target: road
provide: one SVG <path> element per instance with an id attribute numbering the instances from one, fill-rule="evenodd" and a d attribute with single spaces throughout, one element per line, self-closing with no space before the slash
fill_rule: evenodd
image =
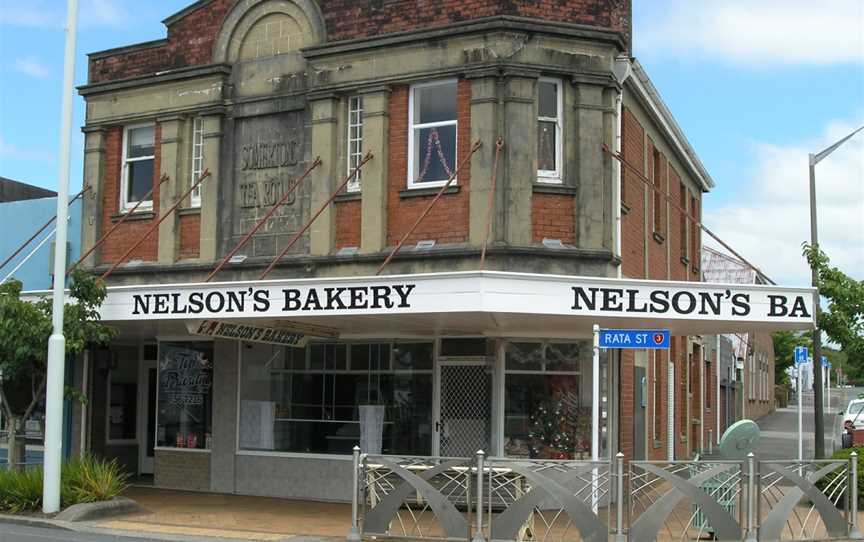
<path id="1" fill-rule="evenodd" d="M 757 447 L 757 454 L 760 458 L 783 459 L 797 459 L 798 449 L 798 436 L 797 399 L 788 408 L 780 409 L 757 421 L 761 431 L 760 441 Z M 860 388 L 840 389 L 831 389 L 831 413 L 824 416 L 825 441 L 826 455 L 830 455 L 836 449 L 840 449 L 841 418 L 837 413 L 845 409 L 850 399 L 857 397 L 864 389 Z M 805 393 L 803 399 L 804 458 L 814 458 L 814 430 L 813 393 Z"/>
<path id="2" fill-rule="evenodd" d="M 117 541 L 128 542 L 144 542 L 154 539 L 144 538 L 86 533 L 80 533 L 72 531 L 59 529 L 27 526 L 0 522 L 0 542 L 113 542 Z"/>

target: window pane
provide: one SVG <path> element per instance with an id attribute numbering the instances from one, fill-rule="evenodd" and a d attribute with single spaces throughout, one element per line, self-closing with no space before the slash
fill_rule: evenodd
<path id="1" fill-rule="evenodd" d="M 548 344 L 545 353 L 545 369 L 548 371 L 578 371 L 583 364 L 588 364 L 592 362 L 592 350 L 591 345 L 587 342 L 575 343 Z"/>
<path id="2" fill-rule="evenodd" d="M 538 108 L 540 117 L 554 118 L 558 118 L 558 87 L 557 83 L 541 81 L 538 85 L 539 91 L 539 103 Z"/>
<path id="3" fill-rule="evenodd" d="M 415 129 L 414 134 L 415 139 L 414 144 L 414 175 L 416 183 L 446 181 L 451 175 L 456 163 L 456 125 L 451 125 L 431 128 Z"/>
<path id="4" fill-rule="evenodd" d="M 583 393 L 579 375 L 507 374 L 506 378 L 505 405 L 505 456 L 564 459 L 582 459 L 590 457 L 591 441 L 591 406 L 590 389 Z"/>
<path id="5" fill-rule="evenodd" d="M 544 358 L 544 345 L 540 343 L 507 343 L 505 359 L 506 370 L 519 370 L 523 371 L 528 370 L 542 370 L 542 366 Z"/>
<path id="6" fill-rule="evenodd" d="M 154 155 L 154 126 L 147 126 L 128 130 L 127 136 L 128 140 L 127 158 L 134 158 Z"/>
<path id="7" fill-rule="evenodd" d="M 538 170 L 543 171 L 556 171 L 557 128 L 555 122 L 538 121 Z"/>
<path id="8" fill-rule="evenodd" d="M 432 343 L 401 343 L 394 345 L 394 368 L 397 370 L 432 370 L 432 365 L 433 347 Z"/>
<path id="9" fill-rule="evenodd" d="M 152 160 L 141 160 L 127 163 L 128 172 L 127 183 L 127 202 L 135 202 L 139 201 L 146 196 L 153 186 L 153 171 L 154 161 Z"/>
<path id="10" fill-rule="evenodd" d="M 165 447 L 209 449 L 212 423 L 212 396 L 213 368 L 212 347 L 208 344 L 199 343 L 175 344 L 161 343 L 160 348 L 157 435 L 157 446 Z"/>
<path id="11" fill-rule="evenodd" d="M 420 124 L 456 120 L 457 112 L 457 83 L 453 81 L 434 85 L 415 88 L 414 101 L 414 124 Z"/>
<path id="12" fill-rule="evenodd" d="M 351 344 L 351 371 L 324 369 L 313 371 L 274 368 L 279 348 L 262 345 L 247 345 L 242 349 L 239 420 L 241 449 L 317 453 L 349 454 L 365 433 L 368 442 L 377 442 L 384 453 L 427 454 L 431 453 L 432 408 L 432 372 L 394 374 L 390 367 L 390 343 Z M 328 365 L 328 354 L 347 349 L 345 345 L 317 344 L 315 357 L 324 366 Z M 417 359 L 431 358 L 431 343 L 410 345 L 410 351 L 418 353 Z"/>

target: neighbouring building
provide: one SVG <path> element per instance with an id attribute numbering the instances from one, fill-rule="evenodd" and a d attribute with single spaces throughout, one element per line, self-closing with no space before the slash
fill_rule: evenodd
<path id="1" fill-rule="evenodd" d="M 102 318 L 120 331 L 114 346 L 85 356 L 73 381 L 92 398 L 75 412 L 77 446 L 120 460 L 135 473 L 152 473 L 157 486 L 232 493 L 339 500 L 350 496 L 350 452 L 357 443 L 370 453 L 471 456 L 479 447 L 496 456 L 551 458 L 608 457 L 621 449 L 628 458 L 690 457 L 705 445 L 703 426 L 714 424 L 716 389 L 696 392 L 717 373 L 706 334 L 812 327 L 812 290 L 752 284 L 718 287 L 701 282 L 699 213 L 712 181 L 639 63 L 630 58 L 631 6 L 628 0 L 586 0 L 562 5 L 512 0 L 425 4 L 401 0 L 202 0 L 165 19 L 168 38 L 90 54 L 88 83 L 79 89 L 87 104 L 84 176 L 94 192 L 85 202 L 82 238 L 88 248 L 120 220 L 126 220 L 85 263 L 95 273 L 111 272 Z M 594 359 L 593 326 L 671 329 L 671 350 L 603 350 Z M 368 153 L 373 155 L 343 191 L 333 193 Z M 773 311 L 772 295 L 796 310 Z M 215 277 L 210 274 L 227 255 L 233 256 Z"/>

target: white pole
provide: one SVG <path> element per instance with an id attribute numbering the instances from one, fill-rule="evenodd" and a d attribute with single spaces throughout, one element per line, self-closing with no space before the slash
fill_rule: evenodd
<path id="1" fill-rule="evenodd" d="M 699 401 L 700 405 L 699 424 L 700 433 L 699 440 L 699 453 L 704 455 L 705 444 L 704 440 L 705 434 L 705 416 L 706 412 L 705 403 L 705 366 L 704 351 L 705 345 L 702 343 L 700 351 L 702 355 L 702 359 L 699 360 L 699 370 L 700 396 Z"/>
<path id="2" fill-rule="evenodd" d="M 803 367 L 801 363 L 797 363 L 798 375 L 798 432 L 798 458 L 799 462 L 803 462 L 803 401 L 802 403 L 803 389 L 802 381 L 803 373 Z"/>
<path id="3" fill-rule="evenodd" d="M 44 448 L 43 512 L 47 514 L 58 512 L 60 507 L 60 482 L 62 451 L 62 428 L 65 351 L 65 338 L 63 332 L 63 318 L 65 285 L 69 175 L 70 161 L 70 142 L 72 126 L 72 109 L 78 0 L 67 0 L 67 21 L 65 29 L 65 48 L 61 122 L 57 207 L 57 222 L 52 314 L 53 328 L 48 344 L 46 400 L 46 422 Z"/>
<path id="4" fill-rule="evenodd" d="M 599 337 L 600 329 L 598 324 L 593 325 L 593 348 L 592 371 L 592 425 L 591 458 L 595 465 L 592 471 L 592 510 L 596 513 L 598 507 L 599 495 L 598 489 L 599 481 L 598 471 L 596 464 L 600 458 L 600 433 L 599 429 L 600 419 L 600 356 Z"/>

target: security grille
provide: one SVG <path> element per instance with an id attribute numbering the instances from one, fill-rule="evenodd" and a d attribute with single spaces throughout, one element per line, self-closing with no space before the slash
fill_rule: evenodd
<path id="1" fill-rule="evenodd" d="M 441 365 L 440 436 L 440 454 L 445 457 L 471 457 L 478 449 L 489 451 L 489 438 L 491 430 L 491 375 L 487 365 Z"/>

